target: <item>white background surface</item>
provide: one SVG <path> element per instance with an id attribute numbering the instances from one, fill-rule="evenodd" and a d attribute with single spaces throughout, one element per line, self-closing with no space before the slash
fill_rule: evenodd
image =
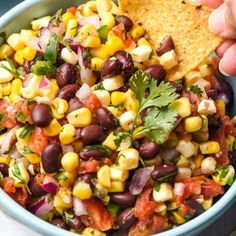
<path id="1" fill-rule="evenodd" d="M 38 234 L 21 225 L 4 214 L 3 214 L 0 209 L 0 236 L 42 236 Z"/>

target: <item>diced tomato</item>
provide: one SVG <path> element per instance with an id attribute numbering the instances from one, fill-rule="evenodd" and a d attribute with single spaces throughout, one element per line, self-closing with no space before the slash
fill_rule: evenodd
<path id="1" fill-rule="evenodd" d="M 217 162 L 218 166 L 220 166 L 225 165 L 229 163 L 228 150 L 227 143 L 226 143 L 224 127 L 223 126 L 218 129 L 218 130 L 215 134 L 214 133 L 213 140 L 218 142 L 220 145 L 220 151 L 221 151 L 220 155 L 216 155 L 215 158 Z"/>
<path id="2" fill-rule="evenodd" d="M 178 214 L 184 218 L 188 219 L 189 218 L 193 216 L 195 212 L 196 211 L 185 204 L 181 203 L 178 207 Z"/>
<path id="3" fill-rule="evenodd" d="M 220 118 L 224 128 L 226 135 L 231 135 L 235 137 L 236 137 L 236 129 L 232 123 L 229 116 L 224 115 L 223 114 Z"/>
<path id="4" fill-rule="evenodd" d="M 112 28 L 113 33 L 117 35 L 118 37 L 122 39 L 122 41 L 126 41 L 127 40 L 126 33 L 125 29 L 124 24 L 121 23 L 117 25 Z"/>
<path id="5" fill-rule="evenodd" d="M 223 194 L 224 191 L 223 190 L 221 186 L 217 183 L 212 180 L 209 179 L 209 180 L 203 183 L 202 185 L 202 189 L 201 193 L 207 198 L 212 198 L 217 196 L 221 194 Z"/>
<path id="6" fill-rule="evenodd" d="M 201 184 L 197 181 L 191 181 L 191 178 L 190 180 L 189 178 L 190 181 L 186 180 L 188 181 L 185 181 L 184 185 L 185 185 L 183 197 L 183 199 L 187 199 L 192 195 L 200 195 L 201 191 Z"/>
<path id="7" fill-rule="evenodd" d="M 17 192 L 16 191 L 16 189 L 14 185 L 15 180 L 11 177 L 5 177 L 3 180 L 2 186 L 4 191 L 9 194 Z"/>
<path id="8" fill-rule="evenodd" d="M 95 198 L 90 198 L 92 199 L 84 200 L 82 201 L 84 205 L 84 206 L 88 213 L 89 221 L 84 221 L 87 225 L 85 226 L 90 226 L 97 229 L 102 231 L 106 231 L 111 229 L 114 222 L 114 219 L 111 214 L 107 211 L 105 207 L 100 200 L 99 200 Z"/>
<path id="9" fill-rule="evenodd" d="M 77 8 L 73 7 L 70 8 L 66 11 L 69 12 L 73 14 L 74 16 L 76 14 L 77 10 Z"/>
<path id="10" fill-rule="evenodd" d="M 20 188 L 16 188 L 16 192 L 14 194 L 10 194 L 11 197 L 18 203 L 22 206 L 25 207 L 29 197 L 29 194 L 25 186 L 22 185 Z"/>
<path id="11" fill-rule="evenodd" d="M 94 159 L 90 159 L 87 161 L 82 161 L 80 165 L 79 172 L 80 174 L 91 173 L 96 173 L 98 171 L 100 164 L 100 162 Z"/>
<path id="12" fill-rule="evenodd" d="M 147 188 L 146 188 L 137 200 L 136 204 L 135 205 L 134 211 L 134 215 L 141 221 L 147 220 L 146 219 L 154 214 L 156 210 L 159 206 L 160 205 L 156 202 L 152 200 L 150 200 L 150 196 L 152 192 L 152 188 L 151 187 Z"/>
<path id="13" fill-rule="evenodd" d="M 3 123 L 3 127 L 4 125 L 7 129 L 11 129 L 15 127 L 16 126 L 16 122 L 15 122 L 8 118 L 5 118 Z"/>
<path id="14" fill-rule="evenodd" d="M 219 63 L 219 58 L 215 56 L 213 57 L 212 57 L 211 61 L 211 65 L 214 72 L 217 71 Z"/>
<path id="15" fill-rule="evenodd" d="M 154 214 L 154 215 L 147 219 L 142 221 L 139 221 L 134 225 L 130 228 L 129 235 L 132 236 L 147 236 L 162 232 L 162 231 L 166 230 L 168 226 L 167 223 L 167 217 L 161 216 L 157 214 Z"/>
<path id="16" fill-rule="evenodd" d="M 93 112 L 98 108 L 101 106 L 100 102 L 96 95 L 94 94 L 93 93 L 87 101 L 86 104 L 85 104 L 87 108 L 88 108 Z"/>
<path id="17" fill-rule="evenodd" d="M 31 150 L 38 154 L 40 154 L 43 150 L 48 144 L 48 137 L 44 134 L 42 129 L 38 127 L 36 127 L 31 135 L 29 143 L 29 146 Z"/>

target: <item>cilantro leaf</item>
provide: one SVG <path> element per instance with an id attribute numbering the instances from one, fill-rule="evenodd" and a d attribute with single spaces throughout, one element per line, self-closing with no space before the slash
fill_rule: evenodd
<path id="1" fill-rule="evenodd" d="M 156 85 L 156 81 L 150 77 L 150 76 L 143 72 L 139 71 L 137 71 L 131 78 L 129 84 L 131 89 L 136 95 L 139 101 L 139 113 L 146 108 L 154 106 L 159 108 L 164 107 L 168 105 L 172 102 L 177 99 L 178 95 L 174 87 L 170 85 L 170 83 L 161 82 L 159 86 Z M 147 89 L 149 89 L 150 93 L 150 95 L 146 98 L 145 99 L 144 94 Z"/>
<path id="2" fill-rule="evenodd" d="M 187 90 L 191 91 L 198 96 L 202 96 L 202 92 L 203 93 L 201 89 L 201 87 L 200 89 L 198 85 L 194 85 L 190 86 L 191 87 Z"/>
<path id="3" fill-rule="evenodd" d="M 34 153 L 29 147 L 25 146 L 23 148 L 23 154 L 27 155 L 28 154 L 33 154 Z"/>
<path id="4" fill-rule="evenodd" d="M 45 59 L 50 62 L 55 63 L 57 59 L 58 50 L 59 42 L 59 36 L 55 33 L 54 32 L 52 33 L 51 34 L 49 38 L 49 43 L 46 48 Z"/>
<path id="5" fill-rule="evenodd" d="M 117 216 L 120 209 L 119 205 L 113 203 L 109 203 L 107 207 L 108 212 L 114 217 L 116 217 Z"/>
<path id="6" fill-rule="evenodd" d="M 171 131 L 176 120 L 177 115 L 177 111 L 166 107 L 164 108 L 153 108 L 150 112 L 146 117 L 144 121 L 144 128 L 136 133 L 140 134 L 144 135 L 151 140 L 156 142 L 159 144 L 163 143 L 166 139 L 169 131 Z"/>
<path id="7" fill-rule="evenodd" d="M 24 128 L 19 135 L 20 139 L 21 137 L 22 139 L 31 134 L 34 128 L 34 126 L 29 124 L 27 124 L 27 126 L 26 124 Z"/>
<path id="8" fill-rule="evenodd" d="M 33 73 L 36 75 L 52 75 L 56 73 L 57 67 L 52 64 L 52 62 L 48 61 L 37 61 L 31 68 Z"/>

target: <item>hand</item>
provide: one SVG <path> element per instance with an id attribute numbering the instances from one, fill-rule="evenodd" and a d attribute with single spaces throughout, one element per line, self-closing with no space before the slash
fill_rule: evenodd
<path id="1" fill-rule="evenodd" d="M 220 71 L 226 76 L 231 75 L 236 75 L 236 0 L 195 0 L 195 2 L 203 4 L 208 6 L 212 8 L 216 8 L 212 13 L 209 18 L 209 27 L 211 31 L 226 39 L 226 40 L 216 51 L 217 55 L 222 58 L 221 59 L 219 66 Z"/>

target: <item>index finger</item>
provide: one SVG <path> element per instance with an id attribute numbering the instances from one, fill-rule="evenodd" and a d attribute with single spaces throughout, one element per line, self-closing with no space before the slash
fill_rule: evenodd
<path id="1" fill-rule="evenodd" d="M 198 3 L 202 3 L 200 4 L 205 5 L 212 8 L 216 8 L 220 6 L 224 1 L 225 0 L 194 0 Z"/>

